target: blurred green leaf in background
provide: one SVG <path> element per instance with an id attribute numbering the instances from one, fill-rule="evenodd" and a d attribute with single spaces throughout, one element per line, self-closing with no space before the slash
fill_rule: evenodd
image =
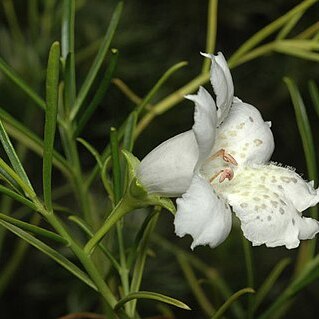
<path id="1" fill-rule="evenodd" d="M 252 247 L 246 242 L 236 221 L 232 236 L 219 248 L 201 247 L 192 252 L 189 248 L 189 238 L 179 239 L 174 234 L 172 216 L 156 204 L 173 209 L 171 201 L 161 199 L 150 208 L 138 208 L 131 214 L 116 219 L 116 227 L 103 228 L 112 217 L 129 191 L 132 180 L 129 158 L 134 162 L 133 154 L 140 159 L 162 141 L 191 128 L 193 121 L 193 106 L 183 97 L 209 82 L 209 63 L 201 57 L 200 52 L 223 52 L 231 68 L 237 94 L 260 110 L 264 118 L 271 121 L 276 144 L 272 160 L 294 167 L 318 186 L 319 86 L 319 6 L 316 0 L 293 1 L 281 0 L 268 1 L 256 0 L 159 1 L 133 0 L 122 2 L 111 0 L 3 0 L 0 4 L 0 138 L 2 146 L 0 153 L 0 318 L 173 318 L 317 318 L 318 286 L 318 250 L 315 240 L 304 242 L 299 249 L 289 251 L 283 248 Z M 319 217 L 315 207 L 308 210 L 311 216 Z"/>

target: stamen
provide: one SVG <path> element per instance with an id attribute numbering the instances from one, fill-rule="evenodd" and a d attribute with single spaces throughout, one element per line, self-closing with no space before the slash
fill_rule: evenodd
<path id="1" fill-rule="evenodd" d="M 208 158 L 209 161 L 213 160 L 218 157 L 222 157 L 223 160 L 228 163 L 232 163 L 232 164 L 237 166 L 238 164 L 234 157 L 228 153 L 223 149 L 220 150 Z"/>
<path id="2" fill-rule="evenodd" d="M 225 152 L 224 156 L 223 157 L 224 161 L 231 163 L 232 163 L 232 164 L 237 166 L 238 164 L 234 157 L 230 154 Z"/>
<path id="3" fill-rule="evenodd" d="M 217 173 L 212 176 L 209 181 L 210 181 L 210 183 L 219 176 L 219 183 L 221 183 L 226 179 L 230 180 L 234 177 L 234 173 L 232 169 L 228 167 L 226 168 L 221 170 Z"/>

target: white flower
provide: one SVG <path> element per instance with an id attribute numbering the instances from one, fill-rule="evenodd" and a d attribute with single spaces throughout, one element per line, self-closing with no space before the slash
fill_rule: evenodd
<path id="1" fill-rule="evenodd" d="M 270 127 L 270 122 L 264 122 L 258 110 L 254 107 L 233 96 L 234 91 L 231 75 L 223 55 L 220 53 L 216 56 L 203 54 L 212 60 L 211 81 L 216 97 L 217 108 L 211 96 L 202 86 L 196 94 L 185 97 L 195 102 L 194 124 L 192 130 L 178 135 L 162 143 L 142 160 L 138 170 L 138 178 L 149 192 L 165 196 L 183 196 L 177 199 L 177 211 L 174 223 L 176 234 L 181 237 L 189 233 L 193 238 L 192 248 L 198 245 L 207 245 L 214 247 L 223 242 L 230 232 L 232 219 L 230 205 L 240 220 L 244 236 L 255 245 L 265 244 L 269 247 L 284 245 L 288 248 L 296 248 L 301 240 L 313 238 L 319 231 L 319 224 L 316 220 L 302 216 L 301 212 L 319 202 L 319 190 L 313 188 L 313 182 L 306 183 L 293 169 L 279 166 L 268 162 L 274 148 L 273 136 Z"/>

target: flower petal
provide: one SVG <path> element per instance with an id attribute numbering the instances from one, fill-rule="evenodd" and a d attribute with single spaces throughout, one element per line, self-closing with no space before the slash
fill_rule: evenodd
<path id="1" fill-rule="evenodd" d="M 217 56 L 210 54 L 200 53 L 204 56 L 211 59 L 212 63 L 211 68 L 211 76 L 210 80 L 216 95 L 218 111 L 217 112 L 218 122 L 218 126 L 227 116 L 232 104 L 234 92 L 234 88 L 232 79 L 230 71 L 228 67 L 227 62 L 220 51 Z"/>
<path id="2" fill-rule="evenodd" d="M 270 124 L 262 119 L 260 112 L 253 106 L 242 102 L 239 99 L 235 98 L 233 105 L 226 120 L 223 123 L 217 130 L 216 136 L 216 140 L 213 153 L 221 149 L 224 149 L 235 158 L 238 164 L 251 163 L 261 164 L 267 162 L 271 156 L 274 149 L 274 141 L 272 133 L 270 129 Z"/>
<path id="3" fill-rule="evenodd" d="M 193 131 L 191 130 L 168 139 L 153 150 L 142 160 L 140 165 L 137 170 L 137 177 L 146 189 L 151 193 L 155 193 L 159 195 L 174 197 L 179 196 L 187 190 L 191 182 L 194 168 L 198 158 L 198 146 Z"/>
<path id="4" fill-rule="evenodd" d="M 300 176 L 293 171 L 287 168 L 279 167 L 271 164 L 263 166 L 261 165 L 247 166 L 235 171 L 235 176 L 232 181 L 214 185 L 218 192 L 222 192 L 241 221 L 241 226 L 246 238 L 252 241 L 253 245 L 258 245 L 265 244 L 269 247 L 285 245 L 288 249 L 298 247 L 300 239 L 312 239 L 319 231 L 319 222 L 311 218 L 302 217 L 300 212 L 309 207 L 316 205 L 319 201 L 319 195 L 318 190 L 313 189 L 310 183 L 306 183 Z"/>
<path id="5" fill-rule="evenodd" d="M 215 103 L 213 99 L 209 93 L 202 87 L 200 87 L 197 95 L 189 95 L 185 97 L 195 102 L 194 122 L 193 129 L 198 146 L 199 151 L 198 166 L 209 156 L 213 147 L 215 141 L 216 121 L 216 108 Z"/>
<path id="6" fill-rule="evenodd" d="M 221 199 L 217 195 L 209 183 L 198 175 L 194 175 L 192 182 L 189 188 L 182 198 L 177 199 L 177 211 L 174 223 L 175 227 L 175 231 L 178 236 L 182 237 L 186 234 L 190 234 L 194 240 L 191 246 L 192 250 L 195 246 L 202 245 L 208 245 L 213 248 L 217 246 L 225 240 L 231 229 L 231 212 L 229 206 Z"/>

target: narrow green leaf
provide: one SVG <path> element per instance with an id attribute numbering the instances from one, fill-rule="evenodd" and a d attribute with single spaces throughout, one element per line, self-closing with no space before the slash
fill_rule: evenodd
<path id="1" fill-rule="evenodd" d="M 82 219 L 78 216 L 73 215 L 69 217 L 69 221 L 70 220 L 79 226 L 90 238 L 93 237 L 94 234 L 92 228 Z M 112 254 L 103 244 L 99 243 L 98 246 L 104 254 L 109 260 L 117 271 L 120 272 L 120 266 L 119 264 Z"/>
<path id="2" fill-rule="evenodd" d="M 137 106 L 136 110 L 139 115 L 141 112 L 148 103 L 152 100 L 155 95 L 166 81 L 177 71 L 183 67 L 188 65 L 188 62 L 184 61 L 183 61 L 174 65 L 167 70 L 156 83 L 153 87 L 138 106 Z"/>
<path id="3" fill-rule="evenodd" d="M 49 239 L 62 244 L 64 245 L 68 245 L 68 242 L 63 238 L 55 233 L 29 223 L 21 221 L 4 214 L 0 213 L 0 219 L 11 224 L 16 226 L 21 229 L 25 231 L 30 232 L 33 234 L 41 236 Z"/>
<path id="4" fill-rule="evenodd" d="M 59 73 L 60 45 L 58 42 L 54 42 L 51 47 L 49 55 L 48 62 L 46 84 L 46 111 L 44 133 L 44 142 L 43 165 L 43 187 L 44 201 L 48 211 L 52 211 L 52 205 L 51 182 L 53 151 L 56 126 L 57 119 L 58 97 Z"/>
<path id="5" fill-rule="evenodd" d="M 132 152 L 134 143 L 134 133 L 136 125 L 137 119 L 137 112 L 135 111 L 133 111 L 129 116 L 126 123 L 125 128 L 123 140 L 123 149 L 128 150 L 126 151 Z"/>
<path id="6" fill-rule="evenodd" d="M 113 187 L 114 199 L 113 206 L 117 205 L 121 201 L 125 202 L 125 198 L 122 198 L 122 190 L 123 192 L 122 183 L 122 178 L 121 163 L 119 155 L 119 144 L 118 137 L 116 129 L 112 127 L 110 130 L 110 135 L 111 153 L 112 161 L 113 183 Z M 117 235 L 120 259 L 120 264 L 121 270 L 119 274 L 120 275 L 121 283 L 123 290 L 123 294 L 126 295 L 129 291 L 129 275 L 127 267 L 126 257 L 125 250 L 125 246 L 123 236 L 122 217 L 116 223 L 116 231 Z M 125 305 L 126 310 L 129 305 Z"/>
<path id="7" fill-rule="evenodd" d="M 318 87 L 314 81 L 309 81 L 308 85 L 309 91 L 314 107 L 315 110 L 319 118 L 319 91 Z"/>
<path id="8" fill-rule="evenodd" d="M 186 304 L 178 300 L 158 293 L 145 291 L 139 291 L 141 292 L 137 292 L 131 293 L 122 299 L 115 305 L 114 310 L 117 311 L 126 303 L 132 300 L 137 299 L 147 299 L 156 300 L 165 303 L 173 305 L 179 308 L 181 308 L 187 310 L 192 310 Z"/>
<path id="9" fill-rule="evenodd" d="M 3 125 L 1 119 L 0 122 L 0 139 L 4 149 L 9 159 L 14 170 L 29 187 L 32 188 L 32 186 L 26 173 L 20 161 L 5 129 Z"/>
<path id="10" fill-rule="evenodd" d="M 122 148 L 130 152 L 132 152 L 134 143 L 134 136 L 137 120 L 137 112 L 133 110 L 127 119 L 124 134 Z M 126 162 L 124 158 L 122 158 L 121 161 L 122 181 L 123 189 L 125 190 L 127 186 L 128 180 L 127 170 L 127 166 Z"/>
<path id="11" fill-rule="evenodd" d="M 287 294 L 291 297 L 295 295 L 307 286 L 319 278 L 319 255 L 316 256 L 316 257 L 305 265 L 303 270 L 298 277 L 296 277 L 289 287 L 288 292 Z"/>
<path id="12" fill-rule="evenodd" d="M 67 56 L 65 63 L 64 70 L 64 82 L 63 99 L 64 115 L 69 114 L 70 112 L 71 107 L 74 105 L 76 96 L 76 79 L 74 61 L 74 53 L 70 52 Z M 61 114 L 59 114 L 58 121 L 61 116 Z"/>
<path id="13" fill-rule="evenodd" d="M 245 294 L 249 293 L 251 294 L 256 292 L 251 288 L 245 288 L 238 291 L 231 296 L 216 312 L 211 318 L 214 319 L 222 318 L 221 317 L 230 306 L 240 297 Z"/>
<path id="14" fill-rule="evenodd" d="M 119 148 L 118 137 L 116 129 L 112 127 L 110 131 L 110 135 L 111 151 L 112 159 L 113 167 L 112 165 L 113 171 L 113 188 L 115 203 L 116 204 L 118 203 L 121 197 L 122 191 L 121 169 L 120 164 L 119 152 Z"/>
<path id="15" fill-rule="evenodd" d="M 289 45 L 285 45 L 284 43 L 282 44 L 276 45 L 274 48 L 274 50 L 280 53 L 281 53 L 293 56 L 300 58 L 317 62 L 319 61 L 319 53 L 316 53 L 311 51 L 300 49 L 297 48 Z"/>
<path id="16" fill-rule="evenodd" d="M 319 40 L 319 33 L 318 28 L 316 32 L 313 36 L 312 39 L 312 40 L 317 41 Z"/>
<path id="17" fill-rule="evenodd" d="M 315 23 L 311 25 L 307 28 L 299 33 L 299 34 L 294 37 L 297 39 L 307 39 L 312 38 L 312 40 L 316 40 L 314 36 L 318 31 L 319 29 L 319 23 L 317 20 Z"/>
<path id="18" fill-rule="evenodd" d="M 285 258 L 278 263 L 267 277 L 263 283 L 258 290 L 255 296 L 254 309 L 255 310 L 256 310 L 270 291 L 273 286 L 276 282 L 279 277 L 286 268 L 291 262 L 290 258 Z"/>
<path id="19" fill-rule="evenodd" d="M 256 48 L 249 51 L 242 56 L 237 59 L 228 61 L 229 68 L 233 68 L 242 64 L 274 51 L 284 54 L 314 61 L 318 61 L 319 54 L 311 50 L 318 50 L 319 44 L 314 41 L 310 40 L 278 40 L 261 45 Z"/>
<path id="20" fill-rule="evenodd" d="M 36 196 L 32 188 L 28 187 L 30 186 L 24 182 L 20 177 L 8 164 L 4 162 L 2 158 L 0 158 L 0 171 L 5 178 L 7 178 L 10 183 L 10 184 L 15 185 L 17 184 L 22 189 L 26 196 L 27 196 L 32 199 Z M 15 187 L 16 191 L 17 190 L 19 189 Z"/>
<path id="21" fill-rule="evenodd" d="M 319 43 L 315 41 L 306 39 L 285 39 L 287 40 L 276 41 L 275 44 L 275 48 L 278 47 L 285 47 L 293 49 L 298 49 L 308 51 L 315 50 L 319 50 Z"/>
<path id="22" fill-rule="evenodd" d="M 136 105 L 140 104 L 142 100 L 125 82 L 118 78 L 113 78 L 112 80 L 112 84 L 114 84 L 128 99 Z M 152 105 L 148 105 L 147 104 L 146 109 L 150 109 Z"/>
<path id="23" fill-rule="evenodd" d="M 276 37 L 276 40 L 280 40 L 284 39 L 288 35 L 298 22 L 304 14 L 304 11 L 299 11 L 301 12 L 298 12 L 289 20 L 287 22 L 283 27 L 278 33 Z"/>
<path id="24" fill-rule="evenodd" d="M 0 107 L 0 117 L 4 124 L 6 130 L 9 135 L 13 137 L 21 143 L 37 154 L 42 157 L 43 155 L 43 141 L 34 133 L 6 112 Z M 67 178 L 70 174 L 70 170 L 66 161 L 55 149 L 53 152 L 53 163 Z"/>
<path id="25" fill-rule="evenodd" d="M 103 166 L 102 164 L 101 175 L 101 179 L 104 187 L 112 203 L 113 202 L 114 204 L 114 194 L 111 181 L 110 180 L 107 173 L 108 168 L 111 161 L 111 156 L 109 156 L 104 162 Z"/>
<path id="26" fill-rule="evenodd" d="M 62 19 L 61 36 L 61 54 L 62 58 L 66 60 L 67 57 L 70 52 L 74 52 L 74 31 L 75 9 L 75 0 L 64 0 L 63 3 Z"/>
<path id="27" fill-rule="evenodd" d="M 111 52 L 111 56 L 109 64 L 98 88 L 94 95 L 92 100 L 81 116 L 77 124 L 76 129 L 73 136 L 78 136 L 81 132 L 85 126 L 88 121 L 94 113 L 96 109 L 101 102 L 110 84 L 117 65 L 118 55 L 118 50 L 112 48 Z"/>
<path id="28" fill-rule="evenodd" d="M 183 254 L 177 252 L 176 256 L 180 266 L 189 285 L 193 294 L 198 302 L 200 307 L 207 316 L 211 316 L 211 314 L 215 312 L 215 308 L 207 297 L 204 291 L 200 285 L 192 268 L 190 264 Z"/>
<path id="29" fill-rule="evenodd" d="M 84 272 L 58 252 L 50 247 L 44 243 L 23 230 L 11 224 L 0 219 L 0 225 L 1 225 L 36 248 L 54 260 L 63 267 L 94 290 L 98 290 L 95 285 Z"/>
<path id="30" fill-rule="evenodd" d="M 305 106 L 302 98 L 297 86 L 293 80 L 285 76 L 284 81 L 288 88 L 294 108 L 297 122 L 299 131 L 302 141 L 306 160 L 309 179 L 317 181 L 318 176 L 317 172 L 316 157 L 316 153 L 314 147 L 314 143 L 311 129 Z M 316 218 L 315 216 L 312 217 Z"/>
<path id="31" fill-rule="evenodd" d="M 240 46 L 240 47 L 231 57 L 228 62 L 232 64 L 239 59 L 246 53 L 260 43 L 269 36 L 275 32 L 299 12 L 304 12 L 308 8 L 314 4 L 318 0 L 307 0 L 303 1 L 285 14 L 266 26 L 256 33 L 250 38 Z"/>
<path id="32" fill-rule="evenodd" d="M 0 186 L 0 192 L 19 202 L 35 211 L 37 211 L 37 209 L 35 205 L 29 200 L 17 193 L 1 185 Z"/>
<path id="33" fill-rule="evenodd" d="M 44 110 L 46 106 L 45 102 L 27 83 L 4 61 L 1 57 L 0 59 L 0 69 L 10 80 L 28 96 L 34 101 L 37 106 Z"/>
<path id="34" fill-rule="evenodd" d="M 130 288 L 130 292 L 137 292 L 140 288 L 144 271 L 147 254 L 147 250 L 149 239 L 156 225 L 161 208 L 156 206 L 154 213 L 148 216 L 142 226 L 139 232 L 135 241 L 136 245 L 132 250 L 136 252 L 137 256 L 133 270 L 131 283 Z M 137 300 L 134 300 L 130 305 L 130 314 L 132 318 L 134 316 Z"/>
<path id="35" fill-rule="evenodd" d="M 123 6 L 123 2 L 119 2 L 114 12 L 109 25 L 108 29 L 102 42 L 100 48 L 84 82 L 81 87 L 73 108 L 70 115 L 71 120 L 75 119 L 76 116 L 82 106 L 85 99 L 93 83 L 100 68 L 108 50 L 116 30 L 121 14 Z"/>
<path id="36" fill-rule="evenodd" d="M 14 191 L 20 194 L 24 194 L 23 190 L 21 188 L 15 180 L 16 179 L 12 178 L 10 174 L 8 174 L 6 170 L 0 165 L 0 179 L 2 179 L 4 181 L 14 189 Z"/>
<path id="37" fill-rule="evenodd" d="M 88 142 L 82 138 L 77 138 L 76 140 L 84 146 L 91 154 L 94 157 L 100 168 L 102 168 L 102 164 L 100 156 L 97 150 Z"/>
<path id="38" fill-rule="evenodd" d="M 76 95 L 76 80 L 75 71 L 74 36 L 75 7 L 75 0 L 63 0 L 62 20 L 61 35 L 61 57 L 63 62 L 64 68 L 64 103 L 63 103 L 66 113 L 69 114 L 70 108 L 74 104 Z"/>
<path id="39" fill-rule="evenodd" d="M 272 319 L 277 312 L 283 307 L 286 302 L 290 300 L 299 292 L 307 286 L 319 278 L 319 254 L 314 259 L 307 263 L 299 274 L 284 291 L 278 297 L 272 305 L 262 314 L 257 319 Z"/>
<path id="40" fill-rule="evenodd" d="M 206 276 L 207 276 L 210 283 L 220 293 L 224 300 L 225 300 L 229 299 L 232 294 L 233 294 L 231 289 L 229 287 L 226 282 L 219 273 L 216 272 L 214 268 L 208 267 L 207 271 L 205 271 Z M 245 313 L 243 308 L 241 304 L 239 303 L 234 303 L 230 306 L 230 310 L 236 318 L 240 319 L 245 317 Z M 190 262 L 192 263 L 195 268 L 196 268 L 195 262 L 192 259 Z"/>
<path id="41" fill-rule="evenodd" d="M 193 254 L 185 251 L 162 236 L 156 233 L 153 233 L 151 239 L 154 244 L 170 253 L 174 255 L 179 254 L 183 255 L 189 262 L 192 266 L 202 274 L 205 275 L 214 287 L 216 289 L 221 293 L 225 300 L 229 298 L 233 294 L 230 288 L 227 283 L 214 267 L 209 266 L 200 259 Z M 235 303 L 231 306 L 234 316 L 240 319 L 244 318 L 244 312 L 240 304 Z"/>
<path id="42" fill-rule="evenodd" d="M 135 256 L 139 253 L 146 250 L 144 246 L 147 242 L 147 240 L 150 236 L 155 226 L 157 218 L 161 210 L 161 207 L 155 207 L 152 213 L 147 215 L 140 228 L 135 237 L 133 246 L 132 247 L 132 253 L 128 265 L 130 266 L 135 259 Z M 131 290 L 132 292 L 137 290 L 138 289 Z"/>

